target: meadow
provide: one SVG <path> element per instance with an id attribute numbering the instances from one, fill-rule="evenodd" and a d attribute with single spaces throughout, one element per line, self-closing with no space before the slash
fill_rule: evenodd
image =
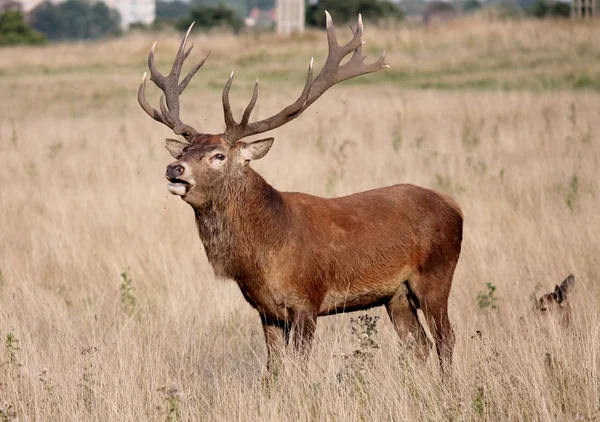
<path id="1" fill-rule="evenodd" d="M 365 50 L 373 61 L 384 48 L 392 68 L 333 87 L 298 119 L 273 132 L 276 141 L 269 155 L 252 165 L 276 188 L 333 197 L 398 183 L 412 183 L 448 193 L 461 205 L 465 216 L 463 248 L 451 290 L 449 312 L 457 336 L 453 377 L 441 380 L 434 354 L 423 366 L 402 347 L 383 309 L 320 318 L 314 350 L 305 373 L 291 360 L 275 382 L 267 382 L 265 345 L 258 315 L 244 300 L 235 283 L 215 279 L 199 241 L 191 207 L 167 192 L 164 170 L 171 160 L 163 141 L 173 133 L 144 114 L 135 99 L 150 46 L 158 38 L 157 63 L 167 72 L 181 37 L 174 33 L 139 33 L 112 40 L 0 49 L 0 421 L 358 420 L 397 421 L 600 420 L 600 176 L 600 26 L 590 23 L 472 19 L 429 27 L 365 28 Z M 319 70 L 328 51 L 324 31 L 311 31 L 299 36 L 191 34 L 196 46 L 189 60 L 198 60 L 210 49 L 211 56 L 182 96 L 182 120 L 209 134 L 224 129 L 220 95 L 231 69 L 237 72 L 230 98 L 239 114 L 248 102 L 254 80 L 260 77 L 261 91 L 254 119 L 267 117 L 298 98 L 311 56 Z M 550 291 L 571 272 L 576 276 L 573 323 L 570 330 L 532 311 L 532 297 Z M 338 24 L 338 38 L 349 39 L 348 27 Z M 147 89 L 150 102 L 157 104 L 157 89 Z"/>

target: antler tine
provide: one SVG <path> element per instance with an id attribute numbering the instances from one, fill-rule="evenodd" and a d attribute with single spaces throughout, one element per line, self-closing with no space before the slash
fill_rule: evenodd
<path id="1" fill-rule="evenodd" d="M 209 56 L 211 52 L 209 51 L 203 59 L 195 66 L 194 66 L 182 81 L 179 86 L 179 94 L 181 94 L 185 89 L 192 78 L 196 73 L 203 65 Z M 191 46 L 189 51 L 192 51 L 191 50 L 193 46 Z"/>
<path id="2" fill-rule="evenodd" d="M 183 64 L 183 63 L 193 48 L 193 44 L 186 52 L 186 44 L 192 29 L 196 23 L 192 21 L 192 23 L 188 29 L 185 36 L 182 41 L 179 48 L 170 73 L 168 78 L 175 76 L 176 82 L 178 83 L 179 78 Z"/>
<path id="3" fill-rule="evenodd" d="M 242 138 L 274 129 L 296 118 L 328 89 L 338 82 L 354 77 L 389 67 L 385 62 L 385 51 L 377 61 L 366 66 L 362 54 L 362 46 L 363 24 L 361 15 L 359 15 L 356 30 L 352 29 L 353 37 L 350 41 L 342 46 L 338 44 L 335 28 L 330 14 L 326 11 L 326 27 L 329 51 L 325 64 L 317 76 L 313 80 L 313 63 L 312 59 L 308 70 L 307 81 L 300 97 L 293 103 L 272 117 L 253 123 L 248 123 L 249 118 L 256 101 L 258 93 L 258 87 L 256 83 L 252 99 L 244 113 L 241 124 L 237 124 L 232 115 L 228 97 L 232 82 L 233 73 L 223 90 L 223 103 L 225 115 L 226 129 L 223 135 L 231 144 Z M 354 52 L 350 60 L 343 65 L 339 64 L 350 52 Z"/>
<path id="4" fill-rule="evenodd" d="M 162 88 L 159 84 L 163 85 L 162 84 L 165 78 L 158 70 L 156 66 L 155 61 L 154 54 L 157 43 L 157 41 L 155 41 L 152 46 L 148 58 L 148 65 L 150 72 L 150 79 L 158 86 Z"/>
<path id="5" fill-rule="evenodd" d="M 225 115 L 226 129 L 223 137 L 233 144 L 242 138 L 267 131 L 280 126 L 299 115 L 307 101 L 312 86 L 313 78 L 313 61 L 312 57 L 308 69 L 306 84 L 299 98 L 292 104 L 288 106 L 276 115 L 264 120 L 250 124 L 248 124 L 248 120 L 256 102 L 258 95 L 258 80 L 256 81 L 252 98 L 244 113 L 240 124 L 236 123 L 231 112 L 228 95 L 230 89 L 233 76 L 233 72 L 224 89 L 223 94 L 223 104 Z"/>
<path id="6" fill-rule="evenodd" d="M 148 65 L 150 72 L 150 78 L 163 92 L 159 103 L 161 112 L 152 108 L 145 98 L 145 77 L 138 92 L 138 100 L 143 109 L 152 117 L 171 128 L 175 134 L 182 135 L 189 140 L 198 133 L 194 128 L 181 122 L 179 115 L 180 111 L 179 97 L 187 86 L 191 79 L 202 66 L 208 57 L 209 53 L 197 64 L 193 67 L 186 77 L 179 83 L 180 76 L 183 64 L 193 49 L 193 45 L 186 51 L 186 44 L 194 24 L 193 22 L 187 32 L 180 45 L 170 72 L 167 76 L 161 74 L 158 69 L 155 62 L 155 52 L 156 42 L 154 43 L 148 56 Z"/>
<path id="7" fill-rule="evenodd" d="M 331 50 L 335 49 L 334 48 L 339 46 L 339 45 L 337 41 L 337 37 L 335 31 L 335 29 L 332 18 L 328 11 L 325 11 L 326 17 L 326 29 L 329 48 Z"/>
<path id="8" fill-rule="evenodd" d="M 256 103 L 258 96 L 258 78 L 255 83 L 252 97 L 250 101 L 243 114 L 242 119 L 240 124 L 243 126 L 247 125 L 251 114 Z"/>
<path id="9" fill-rule="evenodd" d="M 363 30 L 362 17 L 359 13 L 357 30 L 353 31 L 353 38 L 346 44 L 342 46 L 338 44 L 333 21 L 330 14 L 326 11 L 327 32 L 329 52 L 327 61 L 331 60 L 340 61 L 348 54 L 353 51 L 362 46 L 362 41 L 361 39 Z"/>
<path id="10" fill-rule="evenodd" d="M 147 74 L 145 71 L 142 80 L 142 82 L 138 90 L 138 101 L 140 105 L 147 114 L 154 119 L 168 126 L 169 126 L 163 117 L 161 113 L 154 109 L 145 98 L 145 90 Z"/>
<path id="11" fill-rule="evenodd" d="M 222 95 L 222 101 L 225 121 L 227 129 L 234 128 L 237 124 L 233 116 L 231 109 L 229 98 L 229 93 L 233 80 L 234 76 L 234 72 L 232 71 L 228 80 L 224 88 Z"/>

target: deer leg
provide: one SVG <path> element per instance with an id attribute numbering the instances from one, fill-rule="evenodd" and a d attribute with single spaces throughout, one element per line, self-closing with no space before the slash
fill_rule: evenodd
<path id="1" fill-rule="evenodd" d="M 448 299 L 452 277 L 452 274 L 448 277 L 441 274 L 436 276 L 432 275 L 423 275 L 416 286 L 425 289 L 424 292 L 414 291 L 419 300 L 420 306 L 427 321 L 427 323 L 435 341 L 441 369 L 442 375 L 450 375 L 452 366 L 453 349 L 455 342 L 455 336 L 448 315 Z"/>
<path id="2" fill-rule="evenodd" d="M 273 375 L 277 375 L 279 372 L 283 363 L 283 358 L 287 344 L 289 343 L 289 333 L 290 331 L 288 323 L 274 319 L 263 317 L 262 321 L 265 338 L 267 349 L 267 371 Z"/>
<path id="3" fill-rule="evenodd" d="M 447 311 L 447 305 L 443 306 L 434 306 L 428 311 L 424 310 L 425 315 L 435 340 L 442 373 L 442 374 L 447 375 L 451 374 L 453 351 L 455 340 L 455 336 L 451 325 L 449 319 Z"/>
<path id="4" fill-rule="evenodd" d="M 303 310 L 294 313 L 294 320 L 292 328 L 293 332 L 293 344 L 295 353 L 300 357 L 304 365 L 310 353 L 317 322 L 317 313 L 309 310 Z"/>
<path id="5" fill-rule="evenodd" d="M 401 340 L 414 349 L 418 358 L 423 361 L 427 360 L 431 346 L 426 334 L 417 317 L 417 308 L 409 301 L 408 292 L 402 292 L 394 296 L 386 306 L 387 311 L 397 333 Z"/>

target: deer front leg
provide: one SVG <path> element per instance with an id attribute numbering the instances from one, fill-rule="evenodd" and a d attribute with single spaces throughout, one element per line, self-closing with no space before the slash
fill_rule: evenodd
<path id="1" fill-rule="evenodd" d="M 302 310 L 294 313 L 294 319 L 292 328 L 293 332 L 293 340 L 294 352 L 301 360 L 303 365 L 305 364 L 311 349 L 317 322 L 317 312 L 310 310 Z"/>
<path id="2" fill-rule="evenodd" d="M 283 321 L 278 320 L 266 317 L 262 317 L 262 322 L 267 349 L 267 369 L 270 374 L 276 376 L 280 371 L 283 362 L 283 358 L 286 347 L 289 342 L 289 332 L 290 334 L 289 324 Z"/>

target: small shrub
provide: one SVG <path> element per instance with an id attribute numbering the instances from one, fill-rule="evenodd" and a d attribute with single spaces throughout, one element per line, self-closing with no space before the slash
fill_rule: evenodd
<path id="1" fill-rule="evenodd" d="M 576 174 L 573 174 L 569 182 L 565 196 L 565 201 L 568 208 L 572 211 L 575 209 L 575 204 L 577 200 L 579 192 L 579 180 Z"/>
<path id="2" fill-rule="evenodd" d="M 18 345 L 19 341 L 13 333 L 8 333 L 5 340 L 5 348 L 7 355 L 8 360 L 5 363 L 10 367 L 18 367 L 22 366 L 18 358 L 18 353 L 21 349 Z"/>
<path id="3" fill-rule="evenodd" d="M 0 403 L 0 422 L 11 422 L 16 420 L 17 418 L 17 414 L 13 406 L 9 404 L 5 404 L 3 407 Z"/>
<path id="4" fill-rule="evenodd" d="M 497 302 L 498 304 L 498 299 L 496 295 L 496 287 L 490 282 L 486 282 L 486 291 L 479 291 L 477 295 L 477 299 L 478 305 L 480 309 L 497 309 L 498 307 Z"/>
<path id="5" fill-rule="evenodd" d="M 127 315 L 131 317 L 134 313 L 136 309 L 137 300 L 133 293 L 134 291 L 133 282 L 131 278 L 125 270 L 121 275 L 122 281 L 120 289 L 121 293 L 121 301 L 122 307 L 124 311 Z"/>
<path id="6" fill-rule="evenodd" d="M 94 401 L 94 398 L 96 379 L 95 367 L 93 359 L 94 355 L 99 351 L 99 347 L 93 346 L 81 351 L 81 355 L 86 357 L 86 362 L 84 368 L 80 386 L 82 390 L 79 394 L 79 398 L 83 403 L 86 410 L 91 412 Z"/>
<path id="7" fill-rule="evenodd" d="M 439 173 L 436 173 L 435 178 L 436 176 L 436 183 L 437 189 L 443 192 L 449 193 L 450 192 L 452 187 L 452 183 L 450 177 Z"/>
<path id="8" fill-rule="evenodd" d="M 467 151 L 473 151 L 477 147 L 478 147 L 481 141 L 480 137 L 480 133 L 483 127 L 484 123 L 483 119 L 479 122 L 474 122 L 471 118 L 467 118 L 463 124 L 462 132 L 461 136 L 462 142 L 464 146 Z"/>
<path id="9" fill-rule="evenodd" d="M 354 381 L 354 387 L 362 387 L 367 383 L 364 374 L 365 368 L 373 364 L 375 355 L 374 351 L 380 348 L 374 337 L 378 333 L 377 325 L 380 316 L 371 316 L 367 313 L 356 318 L 351 318 L 350 322 L 353 339 L 356 343 L 356 347 L 352 353 L 344 356 L 345 364 L 344 369 L 337 374 L 338 383 L 349 379 Z"/>
<path id="10" fill-rule="evenodd" d="M 394 152 L 398 153 L 400 150 L 403 138 L 402 133 L 401 127 L 400 124 L 394 132 L 392 138 L 392 145 Z"/>
<path id="11" fill-rule="evenodd" d="M 182 394 L 179 388 L 175 385 L 170 388 L 162 387 L 156 390 L 165 394 L 165 411 L 166 415 L 165 422 L 174 422 L 180 418 L 180 409 Z"/>
<path id="12" fill-rule="evenodd" d="M 415 147 L 419 150 L 424 141 L 425 140 L 424 137 L 420 136 L 415 139 Z"/>

